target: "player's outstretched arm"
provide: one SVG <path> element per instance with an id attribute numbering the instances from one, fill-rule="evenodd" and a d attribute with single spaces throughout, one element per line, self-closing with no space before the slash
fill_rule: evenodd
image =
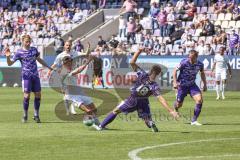
<path id="1" fill-rule="evenodd" d="M 88 61 L 83 65 L 77 68 L 70 73 L 69 72 L 69 76 L 72 76 L 77 74 L 83 71 L 94 58 L 93 56 L 89 55 Z"/>
<path id="2" fill-rule="evenodd" d="M 204 85 L 203 86 L 203 91 L 207 91 L 207 88 L 206 77 L 203 69 L 200 73 L 201 79 Z"/>
<path id="3" fill-rule="evenodd" d="M 216 66 L 216 62 L 214 62 L 212 69 L 212 73 L 214 71 Z"/>
<path id="4" fill-rule="evenodd" d="M 48 66 L 48 65 L 43 59 L 38 56 L 37 59 L 37 61 L 45 67 L 49 68 L 48 69 L 52 71 L 54 69 L 52 67 Z"/>
<path id="5" fill-rule="evenodd" d="M 12 61 L 10 57 L 11 53 L 10 54 L 10 50 L 7 46 L 5 50 L 5 55 L 7 59 L 7 63 L 9 67 L 10 66 L 14 64 L 15 62 L 16 61 Z"/>
<path id="6" fill-rule="evenodd" d="M 178 118 L 179 117 L 178 113 L 174 111 L 174 110 L 170 108 L 168 103 L 164 97 L 160 95 L 157 97 L 159 101 L 162 105 L 174 118 Z"/>
<path id="7" fill-rule="evenodd" d="M 177 74 L 178 68 L 176 68 L 178 67 L 174 68 L 173 73 L 173 85 L 174 89 L 177 89 L 178 88 L 177 81 Z"/>
<path id="8" fill-rule="evenodd" d="M 135 71 L 136 72 L 138 68 L 140 68 L 136 63 L 137 60 L 139 56 L 143 50 L 143 48 L 141 48 L 136 52 L 135 52 L 130 62 L 130 64 L 134 72 Z"/>

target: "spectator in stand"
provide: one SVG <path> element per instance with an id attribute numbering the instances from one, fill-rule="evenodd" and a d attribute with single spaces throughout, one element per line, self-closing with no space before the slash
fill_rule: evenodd
<path id="1" fill-rule="evenodd" d="M 213 35 L 212 43 L 215 44 L 226 44 L 227 40 L 227 36 L 226 32 L 222 29 L 221 30 L 221 26 L 216 26 L 216 29 L 214 37 Z"/>
<path id="2" fill-rule="evenodd" d="M 112 49 L 116 49 L 119 43 L 119 42 L 120 41 L 116 40 L 116 36 L 114 35 L 112 35 L 112 36 L 109 42 L 108 41 L 109 45 L 109 48 Z"/>
<path id="3" fill-rule="evenodd" d="M 99 1 L 98 5 L 100 9 L 103 9 L 104 8 L 106 4 L 106 0 L 99 0 Z"/>
<path id="4" fill-rule="evenodd" d="M 177 13 L 181 13 L 185 8 L 186 3 L 185 0 L 179 0 L 176 4 L 175 9 Z"/>
<path id="5" fill-rule="evenodd" d="M 130 42 L 130 38 L 132 40 L 132 44 L 135 44 L 136 39 L 135 34 L 136 29 L 136 25 L 135 21 L 133 17 L 131 17 L 130 16 L 129 21 L 127 24 L 127 41 L 128 45 Z"/>
<path id="6" fill-rule="evenodd" d="M 184 11 L 184 15 L 182 17 L 181 15 L 179 19 L 183 21 L 193 21 L 195 13 L 197 12 L 197 9 L 194 3 L 195 2 L 192 2 L 188 4 L 188 6 L 187 10 Z"/>
<path id="7" fill-rule="evenodd" d="M 28 0 L 24 0 L 22 3 L 22 11 L 27 11 L 28 9 L 29 7 L 30 9 L 30 1 Z"/>
<path id="8" fill-rule="evenodd" d="M 145 36 L 145 39 L 143 43 L 143 47 L 144 47 L 147 54 L 150 54 L 152 50 L 154 44 L 153 39 L 152 39 L 150 34 L 149 34 Z"/>
<path id="9" fill-rule="evenodd" d="M 238 51 L 239 47 L 240 40 L 239 35 L 235 32 L 235 28 L 234 30 L 232 27 L 231 32 L 232 33 L 228 34 L 229 48 L 229 54 L 232 55 L 236 55 Z"/>
<path id="10" fill-rule="evenodd" d="M 60 35 L 57 35 L 54 40 L 54 44 L 55 54 L 57 55 L 63 52 L 64 42 L 64 41 L 61 37 Z"/>
<path id="11" fill-rule="evenodd" d="M 223 0 L 218 0 L 218 2 L 213 5 L 214 9 L 214 13 L 218 14 L 221 13 L 225 13 L 226 11 L 227 5 L 225 1 Z"/>
<path id="12" fill-rule="evenodd" d="M 188 35 L 187 38 L 187 40 L 186 41 L 182 43 L 182 45 L 185 50 L 185 55 L 188 55 L 189 51 L 195 49 L 195 46 L 196 42 L 193 38 L 192 40 L 192 35 Z"/>
<path id="13" fill-rule="evenodd" d="M 169 49 L 165 43 L 161 43 L 161 46 L 159 55 L 170 55 L 171 54 Z"/>
<path id="14" fill-rule="evenodd" d="M 176 17 L 174 11 L 175 10 L 171 10 L 169 14 L 167 16 L 167 36 L 171 36 L 169 35 L 175 31 Z"/>
<path id="15" fill-rule="evenodd" d="M 120 14 L 124 13 L 123 11 L 125 8 L 126 18 L 128 22 L 129 20 L 130 17 L 135 17 L 136 12 L 135 14 L 135 8 L 137 8 L 137 3 L 135 1 L 131 0 L 126 0 L 123 4 L 123 5 L 120 10 Z"/>
<path id="16" fill-rule="evenodd" d="M 74 46 L 74 51 L 77 52 L 83 52 L 84 51 L 84 47 L 79 39 Z"/>
<path id="17" fill-rule="evenodd" d="M 9 20 L 6 20 L 6 22 L 3 26 L 3 34 L 2 35 L 3 39 L 7 39 L 5 38 L 9 39 L 12 38 L 13 34 L 13 27 Z"/>
<path id="18" fill-rule="evenodd" d="M 235 6 L 232 12 L 233 14 L 233 15 L 232 19 L 236 21 L 240 20 L 240 9 L 237 4 L 236 6 L 235 4 Z"/>
<path id="19" fill-rule="evenodd" d="M 204 55 L 205 53 L 204 54 L 205 48 L 204 41 L 203 40 L 199 40 L 198 44 L 196 48 L 196 52 L 197 51 L 199 55 Z"/>
<path id="20" fill-rule="evenodd" d="M 160 55 L 160 52 L 161 46 L 158 39 L 156 38 L 153 45 L 153 49 L 152 50 L 151 55 Z"/>
<path id="21" fill-rule="evenodd" d="M 168 14 L 172 11 L 174 11 L 174 7 L 172 3 L 170 2 L 168 2 L 166 7 L 165 8 L 166 13 Z"/>
<path id="22" fill-rule="evenodd" d="M 210 36 L 214 35 L 215 31 L 214 29 L 214 25 L 211 23 L 209 19 L 207 19 L 204 23 L 203 30 L 201 34 L 200 32 L 200 36 Z"/>
<path id="23" fill-rule="evenodd" d="M 101 50 L 99 51 L 104 51 L 107 47 L 106 41 L 104 40 L 103 40 L 102 36 L 98 36 L 98 44 L 97 48 Z"/>
<path id="24" fill-rule="evenodd" d="M 205 43 L 204 51 L 204 55 L 215 55 L 214 49 L 213 49 L 209 43 L 207 43 L 206 45 Z"/>
<path id="25" fill-rule="evenodd" d="M 72 19 L 73 24 L 74 23 L 78 23 L 81 22 L 82 18 L 83 18 L 83 14 L 82 10 L 81 10 L 78 8 L 76 8 L 75 11 L 75 13 Z"/>
<path id="26" fill-rule="evenodd" d="M 233 9 L 234 9 L 235 1 L 233 0 L 227 0 L 226 3 L 227 3 L 226 6 L 226 10 L 228 13 L 232 13 Z"/>
<path id="27" fill-rule="evenodd" d="M 167 44 L 179 44 L 179 46 L 182 42 L 183 39 L 184 41 L 187 39 L 187 34 L 185 40 L 183 37 L 184 32 L 185 34 L 185 30 L 182 28 L 176 27 L 176 29 L 170 36 L 170 42 L 167 42 Z"/>
<path id="28" fill-rule="evenodd" d="M 136 34 L 141 33 L 144 29 L 142 25 L 142 24 L 139 23 L 139 19 L 136 19 L 136 31 L 135 29 Z"/>
<path id="29" fill-rule="evenodd" d="M 158 5 L 156 3 L 152 3 L 151 6 L 149 13 L 149 14 L 151 18 L 152 33 L 154 34 L 155 30 L 155 28 L 159 28 L 157 20 L 157 15 L 158 15 L 160 11 Z"/>
<path id="30" fill-rule="evenodd" d="M 165 37 L 167 35 L 166 31 L 167 27 L 167 12 L 163 9 L 165 8 L 161 8 L 161 10 L 157 17 L 158 23 L 160 30 L 160 35 L 161 37 Z"/>
<path id="31" fill-rule="evenodd" d="M 119 20 L 119 34 L 120 38 L 124 37 L 125 38 L 126 37 L 126 33 L 127 23 L 126 19 L 123 18 L 123 15 L 120 15 Z"/>

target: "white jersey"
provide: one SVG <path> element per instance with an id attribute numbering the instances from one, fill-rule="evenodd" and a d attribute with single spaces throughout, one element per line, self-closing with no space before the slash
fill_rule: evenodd
<path id="1" fill-rule="evenodd" d="M 80 106 L 81 104 L 88 105 L 94 102 L 92 100 L 90 97 L 86 96 L 82 89 L 81 88 L 77 83 L 77 75 L 72 76 L 68 75 L 71 73 L 71 70 L 69 70 L 64 67 L 63 66 L 60 72 L 60 76 L 62 81 L 62 89 L 65 94 L 64 95 L 64 100 L 68 100 L 72 101 L 75 105 Z"/>
<path id="2" fill-rule="evenodd" d="M 70 55 L 72 59 L 73 58 L 74 58 L 78 56 L 79 56 L 78 52 L 72 51 L 70 53 L 66 53 L 66 51 L 63 52 L 56 56 L 58 57 L 55 58 L 54 65 L 56 65 L 57 68 L 60 68 L 62 65 L 62 59 L 66 56 Z"/>
<path id="3" fill-rule="evenodd" d="M 217 54 L 216 56 L 215 54 L 214 61 L 216 64 L 216 72 L 220 72 L 228 70 L 227 69 L 227 65 L 229 62 L 229 58 L 225 55 L 221 56 L 223 55 Z"/>

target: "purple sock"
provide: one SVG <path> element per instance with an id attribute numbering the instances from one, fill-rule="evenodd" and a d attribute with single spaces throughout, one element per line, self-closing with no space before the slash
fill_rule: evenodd
<path id="1" fill-rule="evenodd" d="M 201 112 L 202 106 L 202 104 L 196 104 L 194 112 L 194 115 L 192 119 L 192 122 L 197 121 L 197 119 L 199 116 Z"/>
<path id="2" fill-rule="evenodd" d="M 29 116 L 28 115 L 29 102 L 29 98 L 25 98 L 24 96 L 23 102 L 24 116 L 25 117 Z"/>
<path id="3" fill-rule="evenodd" d="M 35 98 L 34 101 L 34 116 L 39 116 L 40 100 L 40 98 Z"/>
<path id="4" fill-rule="evenodd" d="M 112 122 L 116 117 L 117 115 L 111 112 L 111 113 L 108 114 L 108 115 L 100 125 L 102 128 L 105 128 L 105 126 Z"/>

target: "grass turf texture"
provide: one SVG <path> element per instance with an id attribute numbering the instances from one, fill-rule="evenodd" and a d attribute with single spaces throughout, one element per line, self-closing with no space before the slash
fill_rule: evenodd
<path id="1" fill-rule="evenodd" d="M 161 132 L 157 133 L 153 133 L 146 127 L 144 123 L 136 118 L 136 112 L 127 117 L 122 115 L 109 125 L 110 130 L 101 132 L 98 132 L 83 125 L 82 121 L 61 121 L 55 115 L 54 108 L 57 103 L 62 100 L 62 96 L 51 89 L 43 89 L 40 116 L 43 123 L 37 125 L 31 118 L 33 111 L 33 97 L 31 97 L 30 104 L 29 121 L 25 124 L 21 124 L 22 110 L 22 96 L 20 88 L 1 88 L 0 95 L 0 160 L 24 160 L 28 159 L 55 160 L 74 160 L 78 159 L 93 160 L 129 160 L 128 153 L 134 149 L 149 146 L 178 142 L 192 141 L 206 139 L 235 138 L 240 138 L 240 117 L 239 102 L 240 92 L 226 92 L 226 100 L 215 101 L 215 92 L 210 92 L 204 93 L 204 103 L 202 113 L 199 119 L 204 125 L 200 127 L 194 126 L 190 126 L 188 120 L 193 112 L 194 103 L 188 96 L 185 100 L 184 107 L 179 111 L 185 116 L 177 121 L 169 120 L 163 115 L 168 115 L 167 113 L 154 98 L 150 99 L 152 111 L 155 115 L 157 125 Z M 138 154 L 141 158 L 147 159 L 152 158 L 171 157 L 206 156 L 232 154 L 240 154 L 240 140 L 232 140 L 230 141 L 221 141 L 186 144 L 153 149 L 144 151 Z M 228 159 L 235 160 L 240 159 L 239 155 L 236 157 L 205 157 L 201 159 Z M 175 93 L 171 92 L 164 95 L 171 105 L 173 103 Z M 94 98 L 94 101 L 97 105 L 103 101 Z M 106 91 L 115 94 L 111 89 Z M 105 116 L 101 116 L 99 120 L 103 120 Z"/>

